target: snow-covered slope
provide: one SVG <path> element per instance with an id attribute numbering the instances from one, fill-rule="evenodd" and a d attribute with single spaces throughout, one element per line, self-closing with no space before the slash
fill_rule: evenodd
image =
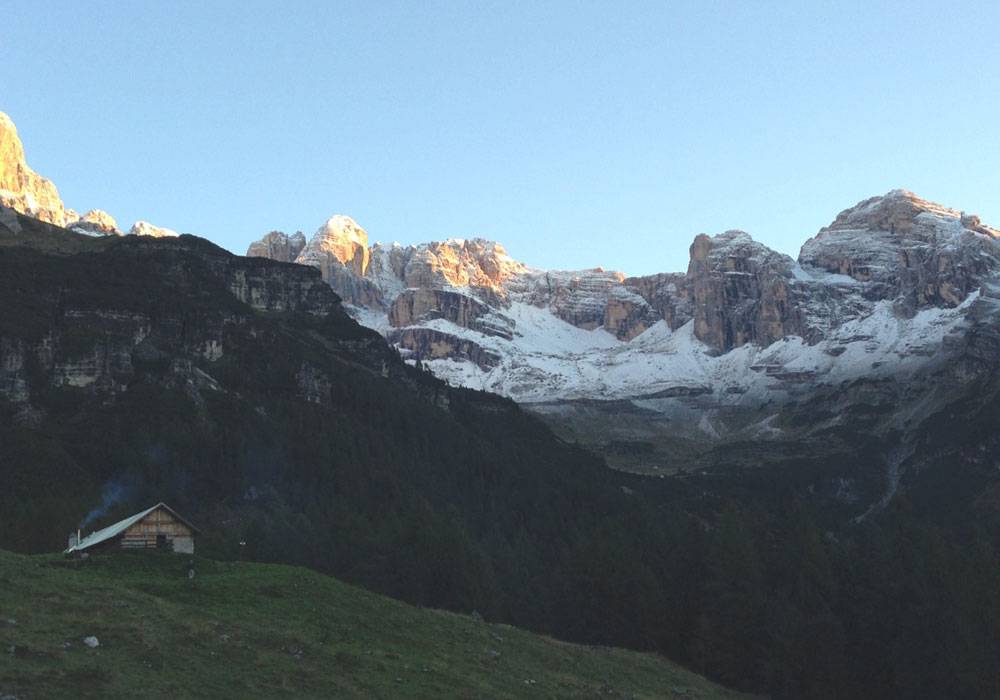
<path id="1" fill-rule="evenodd" d="M 428 321 L 420 325 L 473 341 L 500 357 L 495 367 L 483 368 L 468 360 L 451 357 L 424 361 L 433 373 L 451 383 L 507 395 L 525 403 L 573 399 L 618 399 L 693 392 L 717 393 L 722 404 L 743 401 L 748 393 L 759 399 L 763 393 L 785 390 L 789 384 L 810 381 L 836 383 L 862 377 L 894 376 L 920 365 L 939 348 L 948 334 L 961 330 L 968 307 L 978 298 L 978 291 L 955 309 L 927 308 L 908 319 L 900 318 L 889 301 L 879 301 L 868 314 L 845 322 L 813 345 L 794 335 L 763 347 L 747 344 L 720 355 L 695 337 L 693 320 L 673 332 L 665 321 L 659 321 L 630 342 L 622 342 L 602 329 L 587 331 L 553 318 L 551 312 L 516 301 L 506 312 L 516 323 L 516 336 L 510 340 L 456 327 L 442 320 Z"/>

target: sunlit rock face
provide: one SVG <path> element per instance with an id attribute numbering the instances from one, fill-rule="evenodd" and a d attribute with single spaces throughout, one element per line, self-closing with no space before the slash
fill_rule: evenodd
<path id="1" fill-rule="evenodd" d="M 506 281 L 524 270 L 524 266 L 510 258 L 500 244 L 482 239 L 463 240 L 453 239 L 447 241 L 409 247 L 404 254 L 405 262 L 402 271 L 402 280 L 405 287 L 476 287 L 501 292 Z"/>
<path id="2" fill-rule="evenodd" d="M 147 236 L 156 238 L 171 237 L 177 237 L 179 234 L 175 231 L 157 226 L 145 221 L 137 221 L 128 232 L 128 235 Z"/>
<path id="3" fill-rule="evenodd" d="M 23 146 L 13 122 L 8 116 L 0 111 L 0 204 L 32 217 L 61 226 L 66 223 L 66 210 L 55 185 L 49 180 L 34 172 L 26 163 Z"/>
<path id="4" fill-rule="evenodd" d="M 109 214 L 102 210 L 90 210 L 81 217 L 67 223 L 67 227 L 71 230 L 89 235 L 121 235 L 116 220 Z"/>
<path id="5" fill-rule="evenodd" d="M 93 209 L 81 216 L 75 211 L 65 207 L 54 184 L 31 169 L 26 163 L 24 149 L 15 126 L 9 116 L 0 111 L 0 205 L 42 221 L 64 227 L 76 233 L 91 236 L 122 235 L 115 219 L 104 210 Z M 179 235 L 175 232 L 154 226 L 147 222 L 139 221 L 130 229 L 129 234 L 160 237 Z"/>
<path id="6" fill-rule="evenodd" d="M 247 252 L 247 256 L 268 258 L 282 262 L 294 262 L 305 247 L 306 241 L 304 234 L 300 232 L 290 235 L 280 231 L 272 231 L 259 240 L 251 244 Z"/>
<path id="7" fill-rule="evenodd" d="M 351 217 L 336 215 L 327 220 L 315 233 L 298 256 L 296 262 L 319 268 L 324 279 L 329 279 L 331 275 L 331 268 L 345 267 L 356 276 L 363 277 L 367 271 L 369 260 L 368 240 L 367 233 Z"/>

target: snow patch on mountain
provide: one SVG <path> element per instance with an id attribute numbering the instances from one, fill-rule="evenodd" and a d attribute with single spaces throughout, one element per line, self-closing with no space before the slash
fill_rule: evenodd
<path id="1" fill-rule="evenodd" d="M 962 326 L 967 310 L 979 297 L 977 292 L 955 309 L 926 308 L 911 318 L 900 318 L 889 301 L 879 301 L 869 315 L 844 323 L 828 338 L 812 346 L 799 337 L 789 337 L 762 348 L 747 344 L 720 356 L 694 336 L 692 321 L 673 332 L 662 320 L 630 342 L 622 342 L 602 329 L 582 330 L 553 316 L 548 310 L 515 301 L 506 312 L 517 324 L 514 340 L 498 338 L 436 320 L 420 325 L 461 337 L 497 353 L 502 359 L 498 366 L 485 371 L 467 360 L 437 359 L 424 362 L 436 375 L 454 384 L 496 392 L 526 403 L 578 399 L 624 399 L 690 391 L 713 393 L 721 403 L 736 403 L 807 380 L 834 384 L 862 377 L 898 375 L 919 366 L 939 348 L 945 336 Z"/>

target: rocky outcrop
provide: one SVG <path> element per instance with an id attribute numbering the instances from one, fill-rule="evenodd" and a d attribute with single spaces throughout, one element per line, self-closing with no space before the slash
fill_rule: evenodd
<path id="1" fill-rule="evenodd" d="M 699 235 L 692 244 L 688 276 L 694 313 L 694 332 L 696 337 L 718 351 L 723 352 L 750 342 L 764 347 L 786 336 L 802 335 L 803 327 L 799 310 L 792 300 L 793 262 L 789 257 L 772 251 L 742 231 L 730 231 L 713 237 Z"/>
<path id="2" fill-rule="evenodd" d="M 440 318 L 465 328 L 470 328 L 477 318 L 489 312 L 489 307 L 467 295 L 434 289 L 409 289 L 398 295 L 389 310 L 388 317 L 390 324 L 394 327 L 408 326 L 421 321 Z"/>
<path id="3" fill-rule="evenodd" d="M 623 287 L 615 287 L 608 296 L 602 325 L 605 330 L 614 335 L 620 340 L 629 341 L 641 334 L 657 322 L 659 318 L 655 311 L 642 296 Z"/>
<path id="4" fill-rule="evenodd" d="M 620 287 L 624 276 L 620 273 L 596 268 L 591 270 L 577 271 L 529 271 L 512 281 L 509 287 L 510 298 L 539 307 L 547 308 L 558 318 L 579 328 L 592 330 L 602 326 L 605 320 L 608 298 L 612 291 Z"/>
<path id="5" fill-rule="evenodd" d="M 476 287 L 490 289 L 496 292 L 502 291 L 505 282 L 514 275 L 524 270 L 524 266 L 510 258 L 500 244 L 482 239 L 452 239 L 445 241 L 411 247 L 407 252 L 402 278 L 405 287 Z"/>
<path id="6" fill-rule="evenodd" d="M 691 290 L 687 276 L 683 273 L 660 273 L 654 275 L 625 278 L 624 283 L 625 287 L 643 297 L 659 317 L 666 321 L 671 329 L 678 329 L 693 318 L 694 310 L 691 297 Z"/>
<path id="7" fill-rule="evenodd" d="M 173 230 L 159 227 L 145 221 L 137 221 L 130 229 L 126 235 L 147 236 L 157 238 L 172 237 L 176 237 L 180 234 Z"/>
<path id="8" fill-rule="evenodd" d="M 335 217 L 330 218 L 316 233 L 308 244 L 303 234 L 298 232 L 290 236 L 280 231 L 272 231 L 248 247 L 247 256 L 265 258 L 282 262 L 295 262 L 317 268 L 325 281 L 344 301 L 355 306 L 376 308 L 382 305 L 382 291 L 360 272 L 368 267 L 367 234 L 349 217 Z"/>
<path id="9" fill-rule="evenodd" d="M 268 264 L 253 264 L 242 262 L 247 259 L 233 257 L 226 266 L 225 277 L 229 291 L 239 300 L 258 310 L 284 312 L 303 312 L 318 315 L 327 315 L 339 309 L 339 299 L 318 275 L 292 266 L 278 268 Z"/>
<path id="10" fill-rule="evenodd" d="M 253 257 L 261 257 L 283 262 L 295 262 L 299 255 L 305 247 L 306 243 L 304 234 L 300 231 L 290 236 L 280 231 L 272 231 L 259 240 L 250 244 L 246 256 Z"/>
<path id="11" fill-rule="evenodd" d="M 478 331 L 487 335 L 503 337 L 509 340 L 513 338 L 514 322 L 495 312 L 491 307 L 469 295 L 436 289 L 408 289 L 398 295 L 389 308 L 388 319 L 391 326 L 399 328 L 437 319 L 441 319 L 460 327 Z"/>
<path id="12" fill-rule="evenodd" d="M 88 235 L 121 235 L 116 220 L 109 214 L 102 210 L 91 210 L 79 218 L 74 221 L 69 222 L 67 225 L 70 230 Z"/>
<path id="13" fill-rule="evenodd" d="M 13 122 L 8 116 L 0 111 L 0 206 L 5 206 L 43 221 L 61 226 L 66 223 L 66 210 L 55 185 L 49 180 L 36 173 L 26 163 L 23 146 Z"/>
<path id="14" fill-rule="evenodd" d="M 346 266 L 332 262 L 319 268 L 332 289 L 348 304 L 355 307 L 377 309 L 381 309 L 384 304 L 382 290 L 369 278 L 356 275 L 351 269 Z"/>
<path id="15" fill-rule="evenodd" d="M 474 341 L 434 329 L 417 327 L 392 330 L 387 337 L 390 343 L 394 343 L 404 351 L 405 355 L 419 361 L 424 361 L 444 359 L 471 362 L 481 370 L 487 371 L 497 366 L 501 359 L 498 354 L 484 348 Z"/>

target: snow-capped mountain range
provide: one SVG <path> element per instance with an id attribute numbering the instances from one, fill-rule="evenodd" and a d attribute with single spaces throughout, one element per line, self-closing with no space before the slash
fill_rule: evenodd
<path id="1" fill-rule="evenodd" d="M 771 250 L 739 230 L 695 238 L 688 271 L 633 278 L 600 269 L 565 272 L 532 269 L 510 258 L 499 243 L 475 239 L 406 246 L 367 245 L 367 234 L 350 217 L 334 216 L 310 239 L 274 232 L 250 246 L 249 254 L 317 266 L 362 323 L 381 332 L 403 352 L 454 384 L 497 392 L 523 402 L 546 402 L 563 399 L 623 399 L 675 393 L 716 391 L 731 401 L 809 378 L 830 382 L 889 373 L 922 363 L 963 320 L 1000 263 L 1000 233 L 976 219 L 897 190 L 849 208 L 804 245 L 798 261 Z"/>
<path id="2" fill-rule="evenodd" d="M 343 299 L 359 322 L 382 333 L 404 355 L 454 384 L 501 393 L 548 417 L 559 433 L 600 449 L 621 466 L 659 469 L 681 453 L 694 465 L 690 449 L 710 449 L 728 441 L 791 438 L 787 422 L 795 406 L 815 402 L 820 393 L 832 402 L 839 389 L 860 382 L 918 386 L 916 378 L 939 370 L 976 324 L 991 323 L 1000 305 L 1000 233 L 968 215 L 896 190 L 851 206 L 804 244 L 797 260 L 766 247 L 741 230 L 695 237 L 687 272 L 634 277 L 606 270 L 552 271 L 533 269 L 511 258 L 498 242 L 455 239 L 413 246 L 368 244 L 366 232 L 348 216 L 331 217 L 310 240 L 274 231 L 250 246 L 249 254 L 315 266 Z"/>
<path id="3" fill-rule="evenodd" d="M 891 493 L 901 471 L 918 468 L 923 454 L 944 448 L 920 445 L 941 426 L 965 417 L 978 426 L 977 409 L 1000 396 L 1000 233 L 974 217 L 896 190 L 849 207 L 803 245 L 797 260 L 767 248 L 740 230 L 695 237 L 687 271 L 634 277 L 606 270 L 550 271 L 535 269 L 511 258 L 498 242 L 455 239 L 413 246 L 369 244 L 366 231 L 348 216 L 333 216 L 311 237 L 273 232 L 251 245 L 247 254 L 316 267 L 358 321 L 382 333 L 411 363 L 419 362 L 453 384 L 500 393 L 545 417 L 559 435 L 601 451 L 614 466 L 651 471 L 792 462 L 812 449 L 838 458 L 825 482 L 836 498 L 850 498 L 840 465 L 862 461 L 884 467 L 885 484 L 868 480 L 866 500 L 887 484 Z M 98 209 L 81 216 L 65 208 L 53 183 L 29 169 L 13 122 L 0 113 L 0 214 L 12 210 L 89 236 L 120 235 L 116 220 Z M 144 236 L 175 236 L 174 232 L 138 221 L 128 233 Z"/>

